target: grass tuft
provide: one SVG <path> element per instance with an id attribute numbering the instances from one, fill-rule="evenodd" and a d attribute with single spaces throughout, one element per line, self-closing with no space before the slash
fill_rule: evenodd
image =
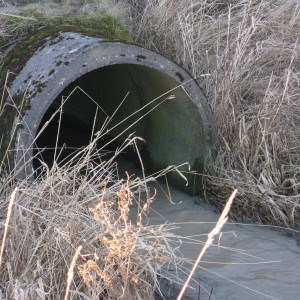
<path id="1" fill-rule="evenodd" d="M 16 21 L 13 17 L 1 16 L 0 34 L 3 39 L 13 42 L 35 22 L 30 17 L 53 20 L 55 15 L 66 20 L 75 9 L 89 20 L 89 14 L 107 11 L 120 18 L 130 27 L 134 41 L 159 52 L 169 57 L 189 70 L 197 79 L 211 104 L 215 117 L 218 131 L 217 158 L 209 167 L 204 179 L 206 199 L 222 210 L 226 196 L 233 187 L 238 188 L 239 194 L 233 206 L 231 217 L 241 220 L 259 222 L 289 227 L 293 227 L 300 223 L 300 161 L 299 157 L 300 135 L 299 87 L 300 73 L 299 48 L 298 38 L 300 33 L 299 4 L 297 0 L 286 0 L 246 1 L 242 0 L 224 1 L 179 1 L 128 0 L 112 1 L 72 1 L 45 1 L 44 6 L 37 3 L 19 7 L 8 4 L 19 4 L 23 1 L 3 1 L 3 12 L 24 16 Z M 34 8 L 38 13 L 25 13 Z M 4 82 L 7 73 L 4 72 L 2 77 Z M 12 26 L 9 22 L 17 22 Z"/>
<path id="2" fill-rule="evenodd" d="M 206 187 L 206 199 L 216 205 L 221 211 L 225 204 L 224 200 L 234 186 L 239 190 L 239 194 L 232 208 L 231 217 L 241 220 L 293 227 L 300 223 L 300 122 L 299 97 L 300 63 L 299 59 L 300 9 L 298 0 L 279 1 L 281 0 L 251 1 L 236 0 L 232 1 L 178 1 L 128 0 L 129 5 L 130 25 L 135 40 L 145 46 L 161 52 L 185 67 L 197 78 L 211 105 L 214 113 L 218 131 L 217 158 L 209 167 L 204 179 Z"/>
<path id="3" fill-rule="evenodd" d="M 147 226 L 145 219 L 152 201 L 155 197 L 155 189 L 151 192 L 146 184 L 156 179 L 152 177 L 140 178 L 127 175 L 121 179 L 117 171 L 116 154 L 108 160 L 102 159 L 100 166 L 98 157 L 97 166 L 92 167 L 96 154 L 89 148 L 78 159 L 59 167 L 55 162 L 53 168 L 47 169 L 33 182 L 24 181 L 18 183 L 18 188 L 14 189 L 7 184 L 10 180 L 6 180 L 1 187 L 0 202 L 0 220 L 6 223 L 5 230 L 1 228 L 2 243 L 1 252 L 0 294 L 5 298 L 17 298 L 36 299 L 40 297 L 50 299 L 83 299 L 154 299 L 156 295 L 162 294 L 158 276 L 166 263 L 178 264 L 177 251 L 173 244 L 178 243 L 170 230 L 170 225 Z M 7 196 L 12 193 L 11 201 L 7 201 Z"/>

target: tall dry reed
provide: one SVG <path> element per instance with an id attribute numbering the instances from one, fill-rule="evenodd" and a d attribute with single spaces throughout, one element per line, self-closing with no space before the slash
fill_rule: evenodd
<path id="1" fill-rule="evenodd" d="M 230 1 L 200 0 L 181 1 L 177 0 L 152 1 L 124 0 L 129 11 L 128 23 L 131 27 L 135 40 L 143 45 L 166 55 L 187 68 L 198 81 L 209 101 L 214 113 L 218 131 L 217 158 L 209 167 L 205 178 L 206 192 L 206 199 L 213 202 L 222 209 L 226 195 L 233 186 L 239 189 L 239 195 L 233 206 L 232 216 L 241 219 L 293 227 L 300 219 L 300 107 L 299 103 L 300 87 L 300 62 L 299 58 L 300 10 L 299 1 L 293 0 L 281 1 L 277 0 L 251 1 L 234 0 Z M 201 73 L 210 75 L 205 77 L 200 77 Z"/>
<path id="2" fill-rule="evenodd" d="M 65 1 L 43 1 L 42 7 L 38 2 L 19 7 L 14 5 L 24 1 L 2 1 L 1 12 L 16 14 L 29 8 L 39 10 L 48 15 L 73 13 L 75 9 L 81 14 L 90 14 L 96 11 L 106 10 L 120 17 L 130 27 L 136 42 L 161 53 L 169 57 L 188 69 L 197 80 L 208 98 L 214 113 L 218 131 L 217 158 L 208 168 L 204 181 L 206 188 L 206 199 L 213 202 L 222 209 L 225 197 L 234 185 L 240 192 L 231 214 L 236 218 L 292 227 L 300 220 L 299 148 L 300 132 L 299 89 L 300 69 L 299 54 L 300 12 L 298 0 L 233 0 L 229 1 L 205 0 L 164 0 L 158 1 L 150 0 L 90 1 Z M 1 36 L 9 36 L 15 41 L 29 21 L 25 19 L 16 24 L 1 14 L 0 30 Z M 201 77 L 202 73 L 209 76 Z"/>
<path id="3" fill-rule="evenodd" d="M 0 234 L 2 241 L 0 256 L 0 299 L 11 299 L 153 299 L 157 297 L 167 297 L 159 279 L 162 268 L 166 263 L 179 264 L 176 247 L 176 239 L 170 230 L 172 225 L 146 226 L 146 217 L 152 201 L 154 201 L 155 191 L 148 188 L 146 184 L 157 179 L 154 177 L 135 177 L 128 175 L 121 177 L 117 170 L 117 159 L 118 151 L 105 157 L 92 148 L 96 145 L 92 143 L 82 150 L 82 154 L 63 166 L 58 166 L 55 162 L 51 169 L 46 167 L 39 177 L 33 182 L 26 180 L 16 183 L 18 188 L 8 185 L 13 181 L 8 179 L 0 185 L 0 223 L 6 224 L 0 228 Z M 134 137 L 120 150 L 122 151 L 134 142 Z M 164 288 L 169 279 L 164 278 Z M 6 197 L 12 193 L 11 201 Z"/>

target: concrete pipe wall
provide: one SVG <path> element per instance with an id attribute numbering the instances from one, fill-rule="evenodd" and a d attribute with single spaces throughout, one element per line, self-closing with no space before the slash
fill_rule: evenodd
<path id="1" fill-rule="evenodd" d="M 105 120 L 111 116 L 125 97 L 124 102 L 113 118 L 107 129 L 111 128 L 125 118 L 138 111 L 140 111 L 109 133 L 108 138 L 115 137 L 145 114 L 143 118 L 122 135 L 116 139 L 116 144 L 121 143 L 132 131 L 147 142 L 140 147 L 146 172 L 153 172 L 168 166 L 189 162 L 192 170 L 202 173 L 208 156 L 211 152 L 215 139 L 214 121 L 211 110 L 199 86 L 183 68 L 161 55 L 136 45 L 113 41 L 69 31 L 61 31 L 45 37 L 18 68 L 18 72 L 8 84 L 9 93 L 2 104 L 0 135 L 2 142 L 2 160 L 5 146 L 10 148 L 10 161 L 19 172 L 19 177 L 23 178 L 33 173 L 38 164 L 34 164 L 32 158 L 36 153 L 35 148 L 50 148 L 55 145 L 58 122 L 56 116 L 37 140 L 38 133 L 64 101 L 62 115 L 60 139 L 61 143 L 71 147 L 79 147 L 88 144 L 96 115 L 95 131 L 100 130 Z M 195 181 L 193 176 L 188 176 L 192 181 L 188 188 L 180 177 L 174 173 L 170 178 L 170 182 L 178 188 L 191 192 L 197 192 L 200 186 L 200 180 Z"/>

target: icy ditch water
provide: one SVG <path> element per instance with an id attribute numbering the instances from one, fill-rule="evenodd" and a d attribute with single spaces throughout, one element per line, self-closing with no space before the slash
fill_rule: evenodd
<path id="1" fill-rule="evenodd" d="M 192 299 L 198 299 L 200 284 L 200 299 L 209 299 L 209 295 L 212 290 L 212 299 L 237 299 L 300 299 L 300 248 L 295 238 L 287 237 L 285 234 L 261 227 L 229 224 L 223 228 L 222 233 L 214 242 L 214 246 L 207 251 L 202 262 L 193 278 L 196 280 L 192 283 L 193 289 L 188 290 L 187 295 Z M 159 193 L 157 198 L 151 207 L 165 218 L 161 217 L 153 211 L 149 217 L 150 224 L 159 224 L 167 220 L 172 223 L 187 223 L 178 226 L 175 233 L 181 236 L 188 237 L 201 241 L 206 241 L 206 236 L 215 224 L 210 223 L 218 220 L 218 214 L 214 212 L 213 207 L 202 206 L 196 203 L 194 198 L 172 189 L 173 202 L 181 204 L 174 205 L 170 204 L 163 194 Z M 195 261 L 203 245 L 184 243 L 180 249 L 184 257 Z M 179 277 L 184 280 L 187 276 L 183 274 Z M 191 264 L 186 267 L 191 270 Z"/>
<path id="2" fill-rule="evenodd" d="M 206 253 L 195 274 L 191 286 L 186 293 L 187 299 L 204 300 L 208 299 L 233 300 L 247 300 L 253 299 L 257 300 L 268 299 L 300 299 L 300 246 L 295 238 L 289 237 L 284 233 L 255 225 L 239 225 L 228 222 L 223 229 L 221 235 L 215 239 L 214 244 Z M 176 229 L 172 232 L 177 235 L 194 239 L 188 244 L 186 238 L 180 249 L 183 257 L 195 261 L 209 232 L 213 227 L 218 218 L 218 216 L 213 207 L 206 204 L 200 205 L 195 202 L 198 197 L 191 197 L 175 189 L 171 189 L 172 201 L 176 204 L 171 204 L 163 191 L 167 189 L 161 183 L 156 186 L 158 194 L 152 205 L 152 209 L 149 215 L 149 224 L 161 224 L 166 222 L 178 224 Z M 192 264 L 184 264 L 185 270 L 177 271 L 180 279 L 184 281 L 187 277 L 187 272 L 192 268 Z M 127 169 L 131 174 L 140 172 L 127 162 L 122 168 Z M 176 275 L 176 270 L 172 267 L 168 273 Z"/>

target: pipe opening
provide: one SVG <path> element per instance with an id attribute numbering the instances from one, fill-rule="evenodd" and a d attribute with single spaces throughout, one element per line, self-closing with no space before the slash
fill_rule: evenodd
<path id="1" fill-rule="evenodd" d="M 139 146 L 147 173 L 154 172 L 171 165 L 178 165 L 187 161 L 193 169 L 201 167 L 201 162 L 205 154 L 203 126 L 198 109 L 183 87 L 177 87 L 182 83 L 178 74 L 178 81 L 161 71 L 146 66 L 130 64 L 117 64 L 103 67 L 87 73 L 81 76 L 66 87 L 58 97 L 54 99 L 39 124 L 39 132 L 51 117 L 55 111 L 59 111 L 56 115 L 36 140 L 36 148 L 44 150 L 38 155 L 33 164 L 35 169 L 41 167 L 40 159 L 44 160 L 49 167 L 53 163 L 58 127 L 60 126 L 57 155 L 63 147 L 59 161 L 75 153 L 77 149 L 88 145 L 92 137 L 93 127 L 95 133 L 103 128 L 103 123 L 108 122 L 103 132 L 104 137 L 99 140 L 98 148 L 114 138 L 114 141 L 107 150 L 114 150 L 117 146 L 121 145 L 129 134 L 133 133 L 146 141 Z M 185 189 L 185 183 L 177 174 L 171 174 L 170 183 L 181 189 Z M 137 159 L 136 153 L 127 153 L 130 159 Z M 61 117 L 59 110 L 63 100 Z"/>

